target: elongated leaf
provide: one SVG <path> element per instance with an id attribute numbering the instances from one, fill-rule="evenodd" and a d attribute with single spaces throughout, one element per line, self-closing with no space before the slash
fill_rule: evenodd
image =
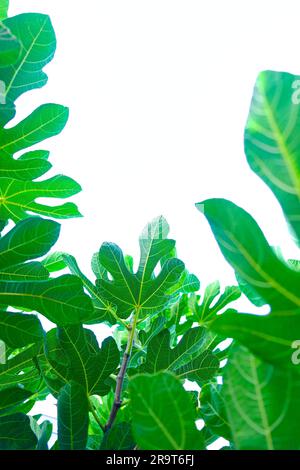
<path id="1" fill-rule="evenodd" d="M 110 243 L 104 243 L 101 247 L 99 253 L 99 264 L 112 275 L 112 280 L 101 278 L 97 280 L 96 284 L 98 288 L 100 297 L 107 299 L 108 301 L 117 306 L 117 313 L 120 318 L 126 319 L 133 311 L 138 310 L 140 317 L 157 313 L 168 306 L 169 302 L 174 301 L 174 297 L 168 293 L 175 287 L 178 289 L 178 284 L 185 270 L 184 264 L 176 258 L 167 259 L 157 276 L 154 275 L 154 270 L 163 257 L 169 254 L 173 249 L 175 244 L 174 240 L 167 239 L 169 228 L 167 222 L 162 217 L 158 217 L 145 227 L 140 237 L 140 261 L 138 269 L 136 273 L 132 273 L 126 264 L 123 253 L 117 245 Z"/>
<path id="2" fill-rule="evenodd" d="M 90 299 L 83 291 L 81 281 L 73 275 L 65 275 L 55 279 L 41 281 L 23 282 L 0 281 L 0 300 L 2 304 L 8 304 L 16 307 L 29 309 L 38 311 L 51 321 L 61 326 L 75 324 L 83 322 L 89 319 L 89 315 L 93 312 L 93 308 Z"/>
<path id="3" fill-rule="evenodd" d="M 224 376 L 224 400 L 228 418 L 231 428 L 235 448 L 240 449 L 272 450 L 277 449 L 300 449 L 299 415 L 300 411 L 300 379 L 298 375 L 295 379 L 294 374 L 273 367 L 262 362 L 241 346 L 236 345 L 232 351 Z"/>
<path id="4" fill-rule="evenodd" d="M 131 403 L 132 417 L 132 424 L 134 437 L 140 449 L 161 450 L 190 450 L 203 448 L 203 440 L 201 432 L 197 431 L 195 425 L 195 411 L 189 396 L 180 383 L 174 376 L 169 373 L 166 372 L 153 375 L 144 374 L 138 375 L 131 379 L 129 386 Z"/>
<path id="5" fill-rule="evenodd" d="M 148 346 L 147 351 L 146 362 L 141 367 L 142 372 L 157 372 L 161 370 L 168 370 L 173 372 L 180 378 L 185 378 L 202 382 L 211 378 L 217 371 L 219 367 L 219 360 L 207 349 L 208 338 L 206 334 L 206 330 L 201 328 L 193 328 L 186 333 L 175 348 L 170 348 L 170 334 L 169 330 L 165 329 L 151 339 Z"/>
<path id="6" fill-rule="evenodd" d="M 10 156 L 19 151 L 27 148 L 48 138 L 61 132 L 65 126 L 68 118 L 68 108 L 57 104 L 44 104 L 39 107 L 23 120 L 13 127 L 9 128 L 2 128 L 0 132 L 0 151 L 5 155 L 10 155 Z"/>
<path id="7" fill-rule="evenodd" d="M 43 340 L 44 333 L 39 319 L 34 315 L 25 314 L 13 312 L 0 311 L 0 339 L 6 343 L 10 348 L 20 348 L 29 344 L 40 342 Z"/>
<path id="8" fill-rule="evenodd" d="M 60 225 L 53 221 L 35 217 L 31 217 L 20 222 L 14 227 L 4 236 L 0 240 L 0 270 L 9 266 L 13 266 L 42 256 L 48 252 L 49 250 L 57 240 L 60 232 Z"/>
<path id="9" fill-rule="evenodd" d="M 100 349 L 95 336 L 91 331 L 79 326 L 69 327 L 51 331 L 48 340 L 47 353 L 48 359 L 51 364 L 51 377 L 47 378 L 49 384 L 53 389 L 57 391 L 57 384 L 62 384 L 57 379 L 68 381 L 72 380 L 81 384 L 87 394 L 105 395 L 110 391 L 111 385 L 106 381 L 112 373 L 115 373 L 120 361 L 120 355 L 116 343 L 112 337 L 106 338 L 103 342 Z M 53 373 L 58 376 L 53 378 Z"/>
<path id="10" fill-rule="evenodd" d="M 17 159 L 13 158 L 9 155 L 3 152 L 1 156 L 0 178 L 5 178 L 7 177 L 15 179 L 24 180 L 33 180 L 41 176 L 51 169 L 51 163 L 47 161 L 48 160 L 42 157 L 50 155 L 47 151 L 35 151 L 27 152 Z"/>
<path id="11" fill-rule="evenodd" d="M 85 449 L 87 440 L 88 426 L 88 400 L 84 388 L 76 382 L 70 382 L 61 389 L 58 400 L 58 441 L 60 450 L 78 450 Z"/>
<path id="12" fill-rule="evenodd" d="M 49 254 L 42 262 L 43 266 L 50 272 L 56 272 L 65 269 L 67 265 L 66 264 L 63 258 L 64 253 L 60 252 L 56 252 Z"/>
<path id="13" fill-rule="evenodd" d="M 300 243 L 300 162 L 299 151 L 300 143 L 299 130 L 300 122 L 299 91 L 300 77 L 288 73 L 268 71 L 264 71 L 258 76 L 254 90 L 250 111 L 245 131 L 245 151 L 249 165 L 268 185 L 278 199 L 290 224 L 293 228 Z"/>
<path id="14" fill-rule="evenodd" d="M 30 421 L 29 417 L 24 414 L 17 413 L 12 415 L 0 417 L 0 450 L 27 450 L 34 449 L 37 443 L 37 439 L 30 426 Z"/>
<path id="15" fill-rule="evenodd" d="M 219 333 L 236 339 L 247 347 L 253 352 L 264 360 L 281 367 L 290 368 L 295 372 L 300 373 L 300 365 L 292 361 L 292 357 L 294 352 L 293 345 L 299 338 L 300 326 L 300 309 L 294 310 L 271 311 L 267 316 L 259 316 L 251 314 L 244 314 L 228 311 L 223 314 L 212 324 L 212 328 Z"/>
<path id="16" fill-rule="evenodd" d="M 14 387 L 3 390 L 0 391 L 0 416 L 11 414 L 16 406 L 22 403 L 26 400 L 32 396 L 32 392 L 31 392 L 19 386 Z"/>
<path id="17" fill-rule="evenodd" d="M 17 281 L 32 281 L 43 280 L 48 279 L 49 273 L 40 262 L 29 262 L 29 263 L 11 266 L 4 268 L 0 269 L 0 280 Z"/>
<path id="18" fill-rule="evenodd" d="M 51 60 L 55 52 L 56 42 L 55 35 L 49 17 L 45 15 L 30 13 L 28 14 L 23 14 L 10 18 L 4 19 L 4 24 L 14 36 L 16 36 L 23 46 L 17 62 L 10 64 L 3 65 L 0 70 L 0 79 L 4 81 L 6 86 L 5 97 L 5 104 L 0 105 L 0 124 L 5 124 L 14 117 L 15 111 L 14 103 L 17 98 L 25 92 L 32 89 L 41 87 L 47 82 L 47 76 L 42 70 L 47 63 Z"/>
<path id="19" fill-rule="evenodd" d="M 197 205 L 198 209 L 204 213 L 209 222 L 215 237 L 224 256 L 241 278 L 251 285 L 260 296 L 275 309 L 292 309 L 300 306 L 300 296 L 299 292 L 300 278 L 300 272 L 290 269 L 287 264 L 280 260 L 268 244 L 263 234 L 254 219 L 245 211 L 231 202 L 221 199 L 211 199 Z"/>
<path id="20" fill-rule="evenodd" d="M 50 439 L 52 434 L 53 426 L 51 422 L 47 420 L 43 421 L 40 425 L 34 417 L 30 417 L 31 421 L 31 427 L 35 434 L 38 440 L 36 449 L 39 450 L 48 450 L 48 443 Z"/>

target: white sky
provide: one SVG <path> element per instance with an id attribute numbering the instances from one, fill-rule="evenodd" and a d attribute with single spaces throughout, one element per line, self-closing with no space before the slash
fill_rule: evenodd
<path id="1" fill-rule="evenodd" d="M 205 219 L 194 207 L 194 203 L 209 197 L 226 197 L 250 211 L 260 224 L 272 245 L 281 245 L 287 256 L 297 256 L 298 252 L 291 241 L 279 206 L 269 189 L 250 171 L 243 153 L 243 132 L 256 75 L 263 69 L 283 70 L 300 75 L 299 34 L 300 2 L 268 0 L 235 1 L 156 0 L 11 0 L 10 15 L 32 11 L 50 14 L 57 35 L 58 47 L 54 61 L 47 68 L 49 81 L 46 87 L 25 95 L 17 102 L 17 122 L 41 103 L 55 102 L 69 106 L 71 113 L 69 123 L 61 135 L 44 143 L 43 148 L 52 150 L 51 160 L 55 170 L 73 177 L 82 185 L 84 191 L 75 198 L 85 218 L 62 222 L 61 238 L 56 248 L 70 252 L 76 256 L 84 270 L 88 272 L 91 255 L 106 240 L 116 242 L 129 254 L 137 254 L 139 233 L 144 225 L 155 216 L 163 214 L 171 224 L 171 235 L 176 238 L 179 255 L 190 270 L 197 274 L 203 285 L 219 278 L 223 284 L 235 282 L 232 269 L 224 261 Z"/>
<path id="2" fill-rule="evenodd" d="M 250 211 L 261 225 L 272 244 L 281 244 L 289 257 L 298 253 L 291 241 L 278 204 L 270 191 L 249 168 L 243 153 L 243 132 L 256 75 L 263 69 L 282 70 L 300 74 L 299 25 L 300 3 L 296 1 L 256 0 L 247 1 L 141 0 L 11 0 L 10 15 L 32 11 L 50 14 L 57 35 L 58 47 L 54 61 L 47 68 L 49 81 L 45 88 L 24 95 L 17 103 L 17 120 L 23 118 L 41 103 L 55 102 L 69 106 L 71 111 L 69 123 L 61 135 L 45 142 L 42 147 L 53 150 L 51 160 L 55 170 L 73 177 L 82 185 L 84 191 L 75 198 L 85 218 L 62 222 L 61 238 L 56 247 L 70 252 L 76 256 L 86 272 L 89 268 L 90 258 L 104 240 L 116 242 L 129 254 L 137 253 L 138 236 L 142 227 L 155 216 L 163 214 L 171 225 L 171 234 L 177 241 L 179 255 L 190 270 L 199 276 L 202 285 L 219 278 L 223 284 L 234 281 L 233 271 L 223 259 L 206 220 L 194 207 L 194 203 L 209 197 L 226 197 Z"/>

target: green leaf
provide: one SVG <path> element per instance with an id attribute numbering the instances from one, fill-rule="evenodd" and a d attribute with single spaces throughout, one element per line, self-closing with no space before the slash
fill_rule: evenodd
<path id="1" fill-rule="evenodd" d="M 235 270 L 239 277 L 246 281 L 262 298 L 276 310 L 287 309 L 293 309 L 300 306 L 299 286 L 300 282 L 300 273 L 290 268 L 276 256 L 254 219 L 245 211 L 229 201 L 221 199 L 211 199 L 197 205 L 198 209 L 204 213 L 209 222 L 215 237 L 224 256 Z"/>
<path id="2" fill-rule="evenodd" d="M 300 409 L 300 381 L 299 376 L 295 376 L 289 371 L 284 371 L 262 362 L 254 356 L 244 347 L 235 344 L 224 374 L 223 395 L 228 418 L 231 428 L 235 448 L 242 450 L 262 450 L 295 449 L 300 450 L 300 431 L 299 427 Z"/>
<path id="3" fill-rule="evenodd" d="M 21 404 L 32 396 L 32 392 L 20 387 L 19 385 L 14 387 L 3 390 L 0 390 L 0 416 L 11 414 L 17 405 Z"/>
<path id="4" fill-rule="evenodd" d="M 144 374 L 138 375 L 131 379 L 129 385 L 132 415 L 132 425 L 134 437 L 140 449 L 151 450 L 190 450 L 203 449 L 203 442 L 202 433 L 197 430 L 195 424 L 195 410 L 189 395 L 183 388 L 179 380 L 169 373 L 165 372 L 152 375 Z"/>
<path id="5" fill-rule="evenodd" d="M 22 282 L 0 281 L 0 299 L 2 304 L 6 304 L 21 308 L 24 308 L 38 311 L 51 321 L 61 326 L 81 323 L 85 321 L 93 311 L 90 299 L 83 291 L 81 281 L 73 275 L 64 275 L 58 278 L 48 280 L 33 282 Z"/>
<path id="6" fill-rule="evenodd" d="M 85 449 L 88 435 L 88 399 L 84 389 L 79 383 L 71 381 L 61 389 L 58 400 L 58 438 L 60 450 L 78 450 Z"/>
<path id="7" fill-rule="evenodd" d="M 293 345 L 299 338 L 300 326 L 300 309 L 294 310 L 271 311 L 267 316 L 260 316 L 251 314 L 237 313 L 229 310 L 219 317 L 211 326 L 217 332 L 236 339 L 247 347 L 254 353 L 264 360 L 278 366 L 291 368 L 296 372 L 300 373 L 300 366 L 292 361 L 292 357 L 294 352 Z"/>
<path id="8" fill-rule="evenodd" d="M 48 252 L 49 250 L 57 240 L 60 232 L 60 225 L 53 221 L 35 217 L 31 217 L 20 222 L 7 233 L 7 234 L 0 238 L 0 271 L 4 268 L 22 263 L 42 256 Z"/>
<path id="9" fill-rule="evenodd" d="M 22 49 L 17 61 L 13 64 L 9 63 L 2 66 L 0 70 L 0 79 L 4 81 L 6 86 L 5 97 L 5 104 L 0 105 L 0 124 L 5 124 L 14 117 L 15 111 L 14 101 L 25 92 L 33 89 L 42 87 L 47 81 L 47 77 L 43 70 L 44 66 L 53 58 L 56 46 L 56 41 L 54 32 L 49 17 L 41 14 L 29 13 L 5 19 L 4 22 L 5 27 L 10 31 L 12 35 L 16 36 L 22 45 Z"/>
<path id="10" fill-rule="evenodd" d="M 18 59 L 21 52 L 22 45 L 19 41 L 3 23 L 2 21 L 5 14 L 5 6 L 1 5 L 0 1 L 0 78 L 1 76 L 1 68 L 10 64 L 14 64 Z M 5 100 L 5 82 L 2 81 L 3 88 L 1 90 L 1 102 Z"/>
<path id="11" fill-rule="evenodd" d="M 42 261 L 43 266 L 48 270 L 46 271 L 50 272 L 50 273 L 59 271 L 65 269 L 67 265 L 66 264 L 63 258 L 64 253 L 62 252 L 54 252 L 50 254 L 45 258 Z"/>
<path id="12" fill-rule="evenodd" d="M 0 20 L 6 19 L 8 10 L 9 4 L 9 0 L 0 0 Z"/>
<path id="13" fill-rule="evenodd" d="M 156 277 L 154 270 L 163 257 L 167 256 L 173 249 L 175 244 L 174 240 L 167 239 L 169 228 L 167 222 L 162 217 L 158 217 L 145 227 L 140 237 L 140 261 L 138 269 L 135 274 L 128 269 L 121 249 L 113 243 L 104 243 L 101 247 L 99 253 L 99 264 L 112 275 L 112 280 L 101 278 L 96 281 L 100 297 L 106 299 L 117 307 L 117 313 L 119 317 L 124 319 L 128 318 L 133 311 L 138 310 L 141 318 L 158 312 L 164 309 L 175 299 L 169 292 L 175 285 L 178 290 L 178 284 L 185 270 L 184 264 L 176 258 L 167 259 Z"/>
<path id="14" fill-rule="evenodd" d="M 186 332 L 175 348 L 170 348 L 170 344 L 171 336 L 169 330 L 164 329 L 150 340 L 147 350 L 146 361 L 141 367 L 141 371 L 153 373 L 162 370 L 168 370 L 175 373 L 178 378 L 185 378 L 201 382 L 208 380 L 216 373 L 219 367 L 219 362 L 212 352 L 207 349 L 208 338 L 205 329 L 201 328 L 194 328 Z"/>
<path id="15" fill-rule="evenodd" d="M 0 280 L 15 281 L 31 281 L 44 280 L 49 278 L 49 273 L 43 266 L 40 262 L 28 262 L 30 263 L 16 265 L 14 266 L 10 266 L 6 268 L 2 268 L 0 272 Z"/>
<path id="16" fill-rule="evenodd" d="M 9 154 L 2 153 L 1 158 L 0 178 L 5 178 L 7 177 L 15 179 L 24 180 L 33 180 L 41 176 L 51 169 L 52 166 L 50 162 L 47 161 L 47 158 L 43 158 L 49 156 L 49 152 L 37 150 L 35 151 L 28 152 L 22 155 L 18 159 L 12 158 Z"/>
<path id="17" fill-rule="evenodd" d="M 200 415 L 211 432 L 228 440 L 232 439 L 231 438 L 231 433 L 230 428 L 227 417 L 225 407 L 225 403 L 224 398 L 222 394 L 222 385 L 217 383 L 212 382 L 204 385 L 201 390 L 200 400 L 201 404 L 200 411 Z"/>
<path id="18" fill-rule="evenodd" d="M 122 422 L 114 425 L 109 431 L 105 433 L 99 450 L 133 450 L 136 445 L 132 435 L 131 425 L 127 422 Z"/>
<path id="19" fill-rule="evenodd" d="M 48 443 L 52 435 L 53 426 L 51 422 L 47 420 L 44 421 L 40 424 L 38 424 L 37 420 L 32 417 L 30 417 L 31 421 L 31 427 L 35 434 L 38 440 L 36 449 L 39 450 L 48 450 Z"/>
<path id="20" fill-rule="evenodd" d="M 219 281 L 215 281 L 206 287 L 202 301 L 200 303 L 196 296 L 191 297 L 190 304 L 195 317 L 200 325 L 203 324 L 208 325 L 216 316 L 222 309 L 226 307 L 232 302 L 236 300 L 241 296 L 241 292 L 239 288 L 235 286 L 227 286 L 222 294 L 221 293 L 220 285 Z"/>
<path id="21" fill-rule="evenodd" d="M 0 386 L 1 390 L 21 384 L 28 390 L 32 390 L 36 391 L 36 388 L 41 381 L 40 372 L 36 366 L 36 359 L 40 353 L 41 345 L 39 344 L 35 344 L 12 357 L 4 364 L 0 364 Z"/>
<path id="22" fill-rule="evenodd" d="M 4 341 L 10 348 L 20 348 L 29 344 L 40 342 L 43 340 L 44 334 L 43 329 L 39 320 L 35 315 L 23 314 L 14 312 L 0 311 L 0 340 Z"/>
<path id="23" fill-rule="evenodd" d="M 37 439 L 30 426 L 30 421 L 29 417 L 24 414 L 18 413 L 12 415 L 6 416 L 0 416 L 0 450 L 27 450 L 34 449 L 37 443 Z"/>
<path id="24" fill-rule="evenodd" d="M 120 361 L 120 355 L 116 344 L 113 338 L 109 337 L 104 340 L 100 349 L 96 338 L 92 331 L 85 329 L 80 325 L 53 330 L 48 335 L 48 344 L 46 348 L 46 353 L 51 366 L 51 374 L 56 374 L 54 381 L 48 378 L 49 385 L 57 390 L 57 378 L 67 381 L 75 381 L 81 384 L 87 394 L 105 395 L 109 392 L 111 387 L 107 380 L 112 373 L 115 373 Z"/>
<path id="25" fill-rule="evenodd" d="M 300 241 L 300 159 L 299 155 L 300 139 L 298 130 L 300 125 L 299 89 L 300 77 L 288 73 L 268 71 L 264 71 L 258 75 L 254 91 L 249 115 L 245 131 L 245 151 L 249 165 L 263 180 L 270 188 L 278 199 L 289 222 Z"/>
<path id="26" fill-rule="evenodd" d="M 69 113 L 68 108 L 57 104 L 45 104 L 40 106 L 27 117 L 13 127 L 0 129 L 0 149 L 1 153 L 7 156 L 11 156 L 17 152 L 32 146 L 44 140 L 60 133 L 66 125 Z M 39 160 L 45 164 L 45 160 Z"/>

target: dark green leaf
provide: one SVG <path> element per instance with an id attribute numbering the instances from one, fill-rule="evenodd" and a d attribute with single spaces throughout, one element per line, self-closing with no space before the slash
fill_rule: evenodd
<path id="1" fill-rule="evenodd" d="M 34 315 L 25 314 L 13 312 L 0 311 L 0 340 L 4 341 L 10 348 L 20 348 L 24 346 L 42 341 L 44 333 L 39 319 Z"/>
<path id="2" fill-rule="evenodd" d="M 24 414 L 18 413 L 12 415 L 6 416 L 0 416 L 0 450 L 27 450 L 34 449 L 37 443 L 37 439 L 30 426 L 30 421 L 29 417 Z"/>

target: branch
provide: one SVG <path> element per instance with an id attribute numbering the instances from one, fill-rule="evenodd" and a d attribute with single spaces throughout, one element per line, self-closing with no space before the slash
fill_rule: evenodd
<path id="1" fill-rule="evenodd" d="M 139 309 L 137 309 L 134 315 L 131 327 L 130 328 L 130 332 L 125 352 L 123 356 L 122 363 L 116 380 L 116 384 L 115 395 L 113 405 L 107 422 L 104 428 L 104 433 L 110 430 L 116 418 L 117 414 L 119 410 L 122 405 L 122 401 L 121 398 L 124 380 L 129 362 L 134 341 L 134 337 L 139 313 Z"/>

